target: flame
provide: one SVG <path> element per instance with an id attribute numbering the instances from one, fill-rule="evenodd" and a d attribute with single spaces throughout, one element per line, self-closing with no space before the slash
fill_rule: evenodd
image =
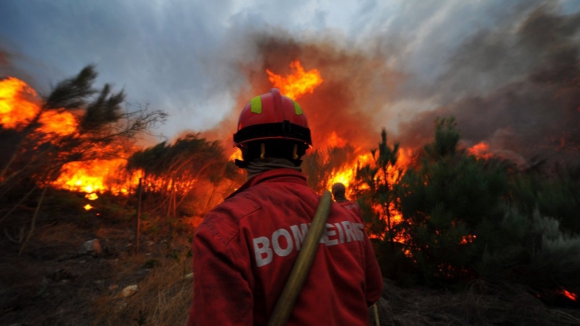
<path id="1" fill-rule="evenodd" d="M 86 205 L 82 207 L 84 208 L 84 209 L 88 211 L 92 209 L 93 208 L 95 208 L 89 204 Z"/>
<path id="2" fill-rule="evenodd" d="M 34 131 L 51 137 L 75 135 L 78 131 L 78 121 L 76 115 L 63 109 L 42 110 L 37 92 L 23 81 L 13 77 L 9 77 L 0 81 L 0 123 L 2 127 L 19 130 L 36 119 L 39 123 L 39 127 Z M 123 171 L 126 161 L 122 159 L 115 159 L 111 160 L 97 160 L 82 162 L 71 162 L 64 165 L 60 176 L 51 185 L 55 187 L 75 191 L 88 192 L 87 199 L 94 200 L 98 198 L 96 192 L 108 190 L 116 194 L 126 194 L 132 185 L 137 183 L 139 175 L 134 176 L 128 180 L 119 180 L 119 171 Z M 103 151 L 108 149 L 97 149 Z M 84 208 L 88 210 L 92 207 Z"/>
<path id="3" fill-rule="evenodd" d="M 485 142 L 481 142 L 466 150 L 469 155 L 475 156 L 479 158 L 488 159 L 492 157 L 492 155 L 489 151 L 489 145 Z"/>
<path id="4" fill-rule="evenodd" d="M 51 183 L 53 186 L 64 189 L 89 193 L 109 191 L 115 194 L 128 194 L 129 190 L 132 186 L 137 184 L 140 174 L 136 174 L 127 179 L 114 178 L 119 175 L 119 171 L 123 171 L 126 163 L 125 159 L 113 159 L 111 160 L 96 160 L 81 162 L 71 162 L 64 165 L 61 173 L 57 180 Z"/>
<path id="5" fill-rule="evenodd" d="M 290 64 L 293 74 L 285 77 L 275 74 L 269 70 L 266 70 L 270 81 L 276 87 L 280 89 L 282 93 L 291 98 L 295 99 L 307 93 L 313 93 L 314 89 L 324 81 L 317 69 L 305 71 L 298 59 Z M 333 184 L 338 183 L 344 184 L 347 189 L 347 194 L 353 194 L 353 187 L 348 187 L 355 183 L 357 166 L 361 165 L 374 164 L 374 159 L 371 153 L 366 149 L 357 148 L 353 153 L 366 153 L 357 155 L 351 162 L 346 162 L 340 170 L 332 171 L 326 181 L 325 187 L 330 190 Z M 398 162 L 396 167 L 392 167 L 387 173 L 391 183 L 403 174 L 410 162 L 411 150 L 400 149 Z M 349 144 L 347 139 L 342 138 L 336 131 L 332 131 L 322 147 L 331 148 L 343 148 L 348 145 L 357 145 L 355 144 Z M 380 207 L 373 207 L 382 219 L 387 219 L 385 210 L 390 214 L 391 225 L 402 222 L 402 216 L 392 204 L 388 209 L 384 209 Z M 403 242 L 408 236 L 402 234 L 396 236 L 395 241 L 399 241 Z M 233 160 L 237 154 L 235 152 L 229 159 Z M 384 239 L 385 233 L 382 236 Z"/>
<path id="6" fill-rule="evenodd" d="M 297 99 L 304 94 L 309 93 L 313 93 L 314 88 L 322 83 L 323 81 L 319 72 L 316 68 L 306 72 L 298 59 L 290 63 L 290 68 L 295 72 L 291 75 L 285 77 L 275 74 L 269 70 L 266 70 L 270 81 L 274 86 L 280 89 L 281 93 L 293 99 Z"/>
<path id="7" fill-rule="evenodd" d="M 348 190 L 350 185 L 355 181 L 356 166 L 360 164 L 361 165 L 369 164 L 373 161 L 371 153 L 359 155 L 354 161 L 348 163 L 346 167 L 331 174 L 327 182 L 326 187 L 327 189 L 331 189 L 333 184 L 338 183 L 343 183 Z M 328 140 L 332 142 L 332 139 Z"/>
<path id="8" fill-rule="evenodd" d="M 331 174 L 330 178 L 328 179 L 326 187 L 330 190 L 334 183 L 340 182 L 344 184 L 352 199 L 353 189 L 348 186 L 355 183 L 356 173 L 357 166 L 374 165 L 374 159 L 371 153 L 365 153 L 357 156 L 355 160 L 351 162 L 344 168 Z M 395 166 L 389 167 L 387 173 L 389 178 L 388 182 L 392 184 L 404 173 L 411 162 L 412 150 L 399 148 L 399 157 Z M 392 227 L 402 222 L 402 213 L 396 209 L 394 203 L 391 203 L 387 209 L 378 204 L 372 207 L 373 211 L 386 223 L 389 218 L 386 214 L 390 214 L 390 222 Z M 401 233 L 394 236 L 393 241 L 401 243 L 406 243 L 409 239 L 409 235 Z M 381 234 L 371 234 L 370 237 L 376 239 L 384 240 L 387 234 L 386 230 Z M 382 171 L 379 171 L 377 177 L 384 178 Z M 362 185 L 358 190 L 364 190 L 367 185 Z"/>
<path id="9" fill-rule="evenodd" d="M 8 78 L 0 81 L 0 124 L 2 124 L 4 128 L 17 129 L 34 119 L 40 109 L 36 103 L 31 100 L 37 98 L 37 93 L 23 81 L 13 77 L 8 77 Z"/>
<path id="10" fill-rule="evenodd" d="M 230 161 L 234 162 L 237 158 L 237 160 L 241 160 L 243 159 L 241 151 L 239 148 L 236 148 L 234 152 L 230 155 L 229 160 Z"/>
<path id="11" fill-rule="evenodd" d="M 328 146 L 333 147 L 343 148 L 344 147 L 347 145 L 347 141 L 344 139 L 338 136 L 336 132 L 334 130 L 329 137 L 328 140 Z"/>
<path id="12" fill-rule="evenodd" d="M 50 110 L 42 113 L 38 121 L 43 125 L 40 130 L 46 133 L 52 133 L 64 136 L 70 135 L 76 133 L 77 129 L 78 123 L 74 115 L 69 112 L 65 111 L 59 112 Z"/>
<path id="13" fill-rule="evenodd" d="M 62 136 L 67 136 L 76 132 L 78 124 L 76 117 L 72 113 L 62 110 L 48 110 L 41 112 L 41 109 L 36 102 L 38 97 L 36 91 L 29 86 L 25 82 L 13 77 L 8 77 L 7 79 L 0 81 L 0 123 L 4 128 L 15 129 L 19 130 L 35 119 L 39 115 L 38 120 L 40 123 L 39 131 L 48 134 L 54 134 Z"/>
<path id="14" fill-rule="evenodd" d="M 86 198 L 90 200 L 94 200 L 98 199 L 98 195 L 95 193 L 89 193 L 85 195 L 85 199 Z"/>

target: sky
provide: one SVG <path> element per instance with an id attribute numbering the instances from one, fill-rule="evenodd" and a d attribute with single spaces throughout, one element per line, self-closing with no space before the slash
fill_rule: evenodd
<path id="1" fill-rule="evenodd" d="M 187 131 L 210 132 L 222 138 L 233 133 L 229 129 L 247 100 L 269 89 L 265 68 L 281 74 L 290 73 L 288 66 L 293 59 L 300 59 L 306 69 L 320 69 L 324 82 L 318 98 L 305 97 L 303 107 L 313 106 L 315 125 L 322 131 L 328 125 L 338 129 L 340 137 L 356 139 L 367 146 L 359 130 L 371 131 L 377 135 L 383 127 L 403 145 L 417 146 L 431 137 L 433 120 L 438 116 L 451 115 L 456 117 L 468 146 L 485 140 L 495 150 L 522 162 L 529 161 L 535 152 L 564 143 L 567 153 L 580 148 L 580 132 L 576 128 L 580 113 L 580 1 L 496 0 L 388 0 L 332 1 L 152 0 L 144 1 L 122 0 L 83 1 L 75 0 L 0 0 L 0 79 L 10 75 L 24 80 L 42 94 L 47 94 L 56 83 L 77 73 L 87 64 L 95 64 L 99 74 L 98 83 L 111 83 L 115 90 L 124 90 L 132 107 L 145 106 L 166 111 L 169 115 L 167 122 L 155 130 L 160 139 L 170 140 Z M 535 150 L 521 150 L 522 144 L 536 144 Z"/>

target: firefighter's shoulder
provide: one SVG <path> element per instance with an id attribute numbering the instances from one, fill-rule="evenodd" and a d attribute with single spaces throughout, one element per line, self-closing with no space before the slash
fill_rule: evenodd
<path id="1" fill-rule="evenodd" d="M 240 193 L 235 196 L 229 198 L 206 214 L 202 223 L 217 231 L 225 241 L 229 241 L 239 233 L 239 222 L 245 217 L 261 209 L 260 205 L 248 195 L 243 193 Z"/>

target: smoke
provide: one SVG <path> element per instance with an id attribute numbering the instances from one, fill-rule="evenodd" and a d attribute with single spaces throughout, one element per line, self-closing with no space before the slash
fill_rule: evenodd
<path id="1" fill-rule="evenodd" d="M 381 127 L 386 127 L 391 142 L 397 141 L 405 148 L 419 148 L 433 139 L 434 121 L 437 117 L 455 116 L 462 136 L 462 145 L 468 147 L 484 141 L 493 153 L 521 164 L 536 158 L 580 163 L 580 13 L 563 13 L 556 4 L 523 6 L 521 3 L 499 17 L 496 23 L 467 37 L 448 58 L 445 65 L 435 68 L 440 72 L 429 78 L 419 70 L 409 69 L 412 64 L 405 54 L 408 46 L 400 35 L 386 33 L 373 35 L 363 48 L 345 37 L 330 34 L 294 36 L 277 28 L 267 32 L 250 32 L 241 39 L 247 48 L 244 53 L 256 53 L 252 59 L 240 59 L 235 63 L 248 81 L 248 87 L 243 88 L 229 117 L 210 133 L 230 139 L 241 108 L 253 96 L 268 92 L 272 86 L 267 77 L 266 69 L 280 75 L 291 74 L 289 63 L 298 58 L 306 70 L 318 69 L 324 81 L 314 92 L 298 99 L 308 117 L 315 147 L 324 147 L 332 132 L 363 152 L 377 146 Z"/>
<path id="2" fill-rule="evenodd" d="M 314 148 L 327 148 L 332 132 L 355 148 L 365 152 L 378 143 L 382 124 L 375 119 L 379 116 L 396 92 L 396 85 L 404 79 L 403 75 L 385 64 L 385 55 L 377 51 L 371 52 L 358 49 L 344 39 L 334 36 L 310 38 L 306 37 L 299 38 L 293 37 L 281 30 L 275 30 L 271 32 L 254 32 L 244 38 L 244 43 L 249 44 L 258 55 L 255 60 L 237 61 L 238 69 L 243 72 L 248 82 L 248 87 L 243 89 L 238 96 L 237 105 L 226 120 L 209 132 L 204 132 L 204 136 L 210 135 L 217 136 L 220 132 L 228 129 L 229 133 L 222 133 L 224 139 L 231 138 L 239 113 L 244 105 L 254 96 L 269 92 L 272 86 L 266 73 L 267 69 L 278 75 L 286 76 L 292 74 L 289 64 L 298 59 L 306 71 L 317 69 L 324 81 L 314 89 L 313 94 L 305 94 L 297 99 L 306 114 L 312 134 Z"/>
<path id="3" fill-rule="evenodd" d="M 401 139 L 410 140 L 414 146 L 431 138 L 435 117 L 455 116 L 464 141 L 467 146 L 483 141 L 489 143 L 491 151 L 507 158 L 519 157 L 526 160 L 536 157 L 551 160 L 580 163 L 580 14 L 559 14 L 555 5 L 542 5 L 521 19 L 509 16 L 501 27 L 481 31 L 463 43 L 449 61 L 449 68 L 428 88 L 422 89 L 421 96 L 436 98 L 439 104 L 435 109 L 415 115 L 413 119 L 401 125 Z"/>
<path id="4" fill-rule="evenodd" d="M 403 148 L 418 148 L 432 140 L 434 118 L 454 115 L 458 121 L 465 147 L 485 140 L 494 153 L 524 162 L 538 155 L 559 160 L 578 160 L 580 143 L 579 136 L 579 17 L 577 0 L 560 0 L 448 1 L 401 0 L 388 2 L 372 0 L 343 6 L 322 2 L 289 5 L 228 2 L 203 5 L 189 1 L 145 7 L 125 3 L 70 6 L 35 1 L 26 8 L 18 2 L 8 5 L 0 23 L 0 76 L 13 75 L 28 82 L 40 93 L 47 93 L 46 85 L 75 74 L 85 64 L 96 63 L 101 74 L 99 80 L 111 82 L 128 93 L 132 103 L 146 102 L 156 109 L 165 109 L 171 115 L 160 131 L 171 139 L 185 130 L 203 130 L 202 137 L 221 140 L 229 148 L 239 112 L 249 99 L 270 89 L 266 68 L 279 75 L 291 74 L 289 63 L 298 58 L 306 70 L 318 69 L 324 81 L 314 92 L 298 99 L 310 122 L 315 148 L 324 147 L 333 133 L 363 151 L 377 146 L 382 126 L 386 128 L 390 142 L 398 141 Z M 86 21 L 99 22 L 107 29 L 95 28 Z"/>

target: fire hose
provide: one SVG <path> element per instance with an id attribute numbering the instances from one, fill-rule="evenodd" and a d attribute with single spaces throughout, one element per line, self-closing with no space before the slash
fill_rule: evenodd
<path id="1" fill-rule="evenodd" d="M 329 213 L 332 200 L 330 192 L 325 190 L 320 201 L 313 219 L 304 241 L 303 246 L 292 269 L 290 275 L 278 300 L 268 323 L 268 326 L 282 326 L 286 324 L 292 310 L 313 262 L 315 254 L 318 248 L 319 242 L 324 230 Z"/>

